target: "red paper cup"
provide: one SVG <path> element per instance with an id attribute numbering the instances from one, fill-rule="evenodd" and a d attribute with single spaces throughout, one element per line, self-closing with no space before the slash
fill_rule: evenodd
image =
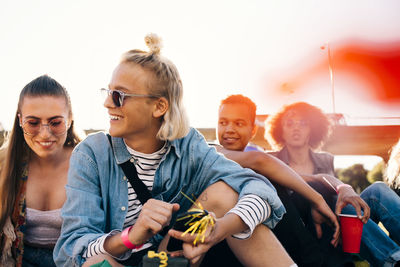
<path id="1" fill-rule="evenodd" d="M 363 227 L 363 223 L 356 215 L 344 214 L 339 214 L 340 221 L 341 227 L 341 231 L 343 251 L 349 253 L 359 253 Z"/>

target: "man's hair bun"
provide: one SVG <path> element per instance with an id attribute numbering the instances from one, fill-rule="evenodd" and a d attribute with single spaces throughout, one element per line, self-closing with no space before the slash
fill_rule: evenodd
<path id="1" fill-rule="evenodd" d="M 150 33 L 145 36 L 145 42 L 149 49 L 151 54 L 154 54 L 159 55 L 162 47 L 162 39 L 157 35 L 153 33 Z"/>

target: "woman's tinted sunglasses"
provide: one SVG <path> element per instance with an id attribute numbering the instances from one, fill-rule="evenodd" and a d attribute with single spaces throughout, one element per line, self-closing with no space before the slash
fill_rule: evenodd
<path id="1" fill-rule="evenodd" d="M 23 131 L 26 135 L 33 136 L 34 136 L 40 133 L 42 127 L 48 127 L 49 132 L 54 135 L 57 136 L 62 135 L 66 133 L 69 127 L 69 126 L 66 119 L 65 118 L 60 116 L 49 120 L 47 124 L 43 124 L 41 119 L 39 118 L 30 117 L 28 118 L 22 119 L 21 127 Z"/>

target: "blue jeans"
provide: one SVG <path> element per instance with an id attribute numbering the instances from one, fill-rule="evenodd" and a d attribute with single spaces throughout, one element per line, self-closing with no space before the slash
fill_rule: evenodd
<path id="1" fill-rule="evenodd" d="M 373 266 L 394 266 L 395 262 L 400 261 L 400 247 L 393 240 L 400 241 L 400 197 L 396 194 L 387 186 L 381 182 L 376 182 L 364 190 L 360 196 L 369 206 L 371 211 L 370 220 L 364 225 L 360 251 L 360 255 L 365 259 Z M 355 214 L 355 210 L 351 205 L 347 205 L 342 211 L 342 213 Z M 390 239 L 387 235 L 376 223 L 381 222 L 389 232 L 393 239 Z"/>
<path id="2" fill-rule="evenodd" d="M 47 248 L 43 248 L 33 247 L 25 244 L 24 247 L 24 251 L 23 258 L 22 267 L 56 267 L 56 266 L 53 259 L 53 249 Z"/>

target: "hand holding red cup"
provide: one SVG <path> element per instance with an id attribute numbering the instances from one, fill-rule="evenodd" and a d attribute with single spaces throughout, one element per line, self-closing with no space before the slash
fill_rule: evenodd
<path id="1" fill-rule="evenodd" d="M 357 215 L 345 214 L 339 214 L 339 218 L 341 227 L 342 243 L 343 251 L 349 253 L 360 253 L 360 246 L 363 228 L 363 222 L 359 219 Z"/>

